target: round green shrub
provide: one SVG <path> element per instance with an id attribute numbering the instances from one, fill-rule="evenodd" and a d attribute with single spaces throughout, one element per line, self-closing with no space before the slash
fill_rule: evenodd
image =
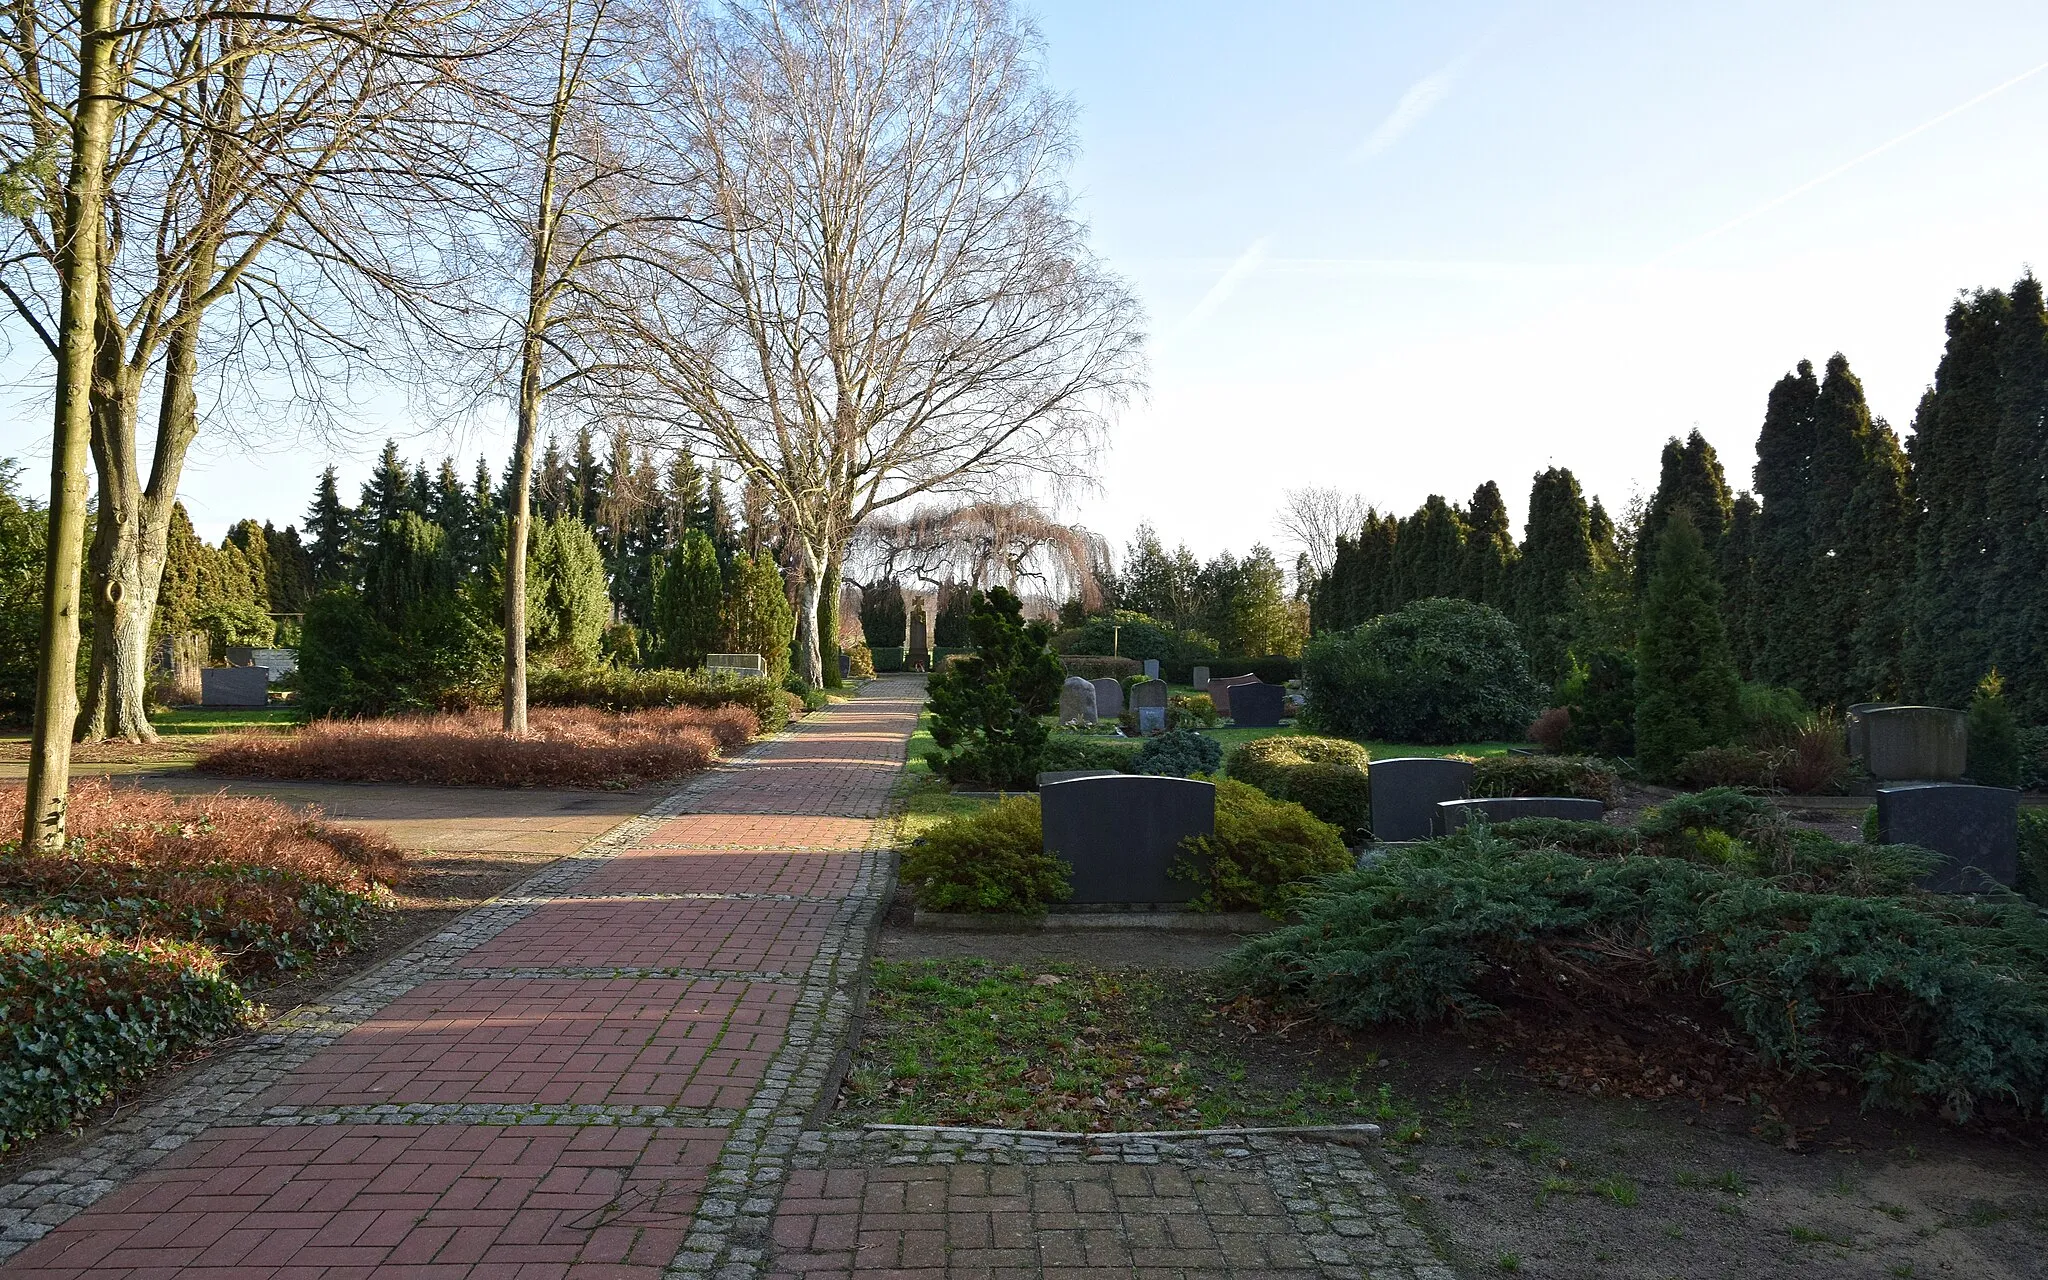
<path id="1" fill-rule="evenodd" d="M 1495 608 L 1463 600 L 1437 598 L 1417 601 L 1346 632 L 1325 633 L 1311 641 L 1303 656 L 1303 681 L 1308 698 L 1302 723 L 1322 732 L 1349 737 L 1438 744 L 1519 738 L 1538 711 L 1542 692 L 1530 673 L 1528 656 L 1512 623 Z"/>
<path id="2" fill-rule="evenodd" d="M 1044 852 L 1040 810 L 1036 797 L 1017 796 L 939 825 L 910 847 L 902 860 L 901 876 L 912 887 L 918 904 L 926 909 L 973 913 L 1040 913 L 1048 902 L 1064 899 L 1071 890 L 1066 864 Z"/>
<path id="3" fill-rule="evenodd" d="M 1370 828 L 1369 752 L 1358 744 L 1344 739 L 1303 735 L 1275 735 L 1241 744 L 1228 755 L 1227 770 L 1231 778 L 1252 785 L 1272 796 L 1298 803 L 1318 818 L 1335 826 L 1349 838 Z"/>
<path id="4" fill-rule="evenodd" d="M 1197 911 L 1255 910 L 1278 916 L 1315 878 L 1348 868 L 1353 862 L 1337 828 L 1319 820 L 1300 805 L 1274 799 L 1244 782 L 1218 779 L 1214 835 L 1187 841 L 1189 857 L 1177 865 L 1177 872 L 1204 886 L 1191 904 Z"/>
<path id="5" fill-rule="evenodd" d="M 1359 838 L 1371 828 L 1371 794 L 1368 774 L 1354 766 L 1331 763 L 1306 763 L 1287 769 L 1282 798 L 1300 805 L 1317 818 L 1334 826 L 1348 839 Z"/>
<path id="6" fill-rule="evenodd" d="M 1115 745 L 1113 740 L 1066 732 L 1055 732 L 1049 738 L 1041 755 L 1040 772 L 1056 772 L 1097 769 L 1127 772 L 1131 770 L 1135 750 Z"/>
<path id="7" fill-rule="evenodd" d="M 1221 744 L 1213 737 L 1188 729 L 1173 729 L 1147 740 L 1132 762 L 1130 771 L 1144 775 L 1187 777 L 1199 773 L 1214 773 L 1221 767 L 1223 754 Z"/>

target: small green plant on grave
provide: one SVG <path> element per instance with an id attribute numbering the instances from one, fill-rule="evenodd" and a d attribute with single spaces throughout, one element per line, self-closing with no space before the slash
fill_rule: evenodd
<path id="1" fill-rule="evenodd" d="M 1635 1207 L 1639 1201 L 1639 1187 L 1633 1180 L 1623 1175 L 1616 1174 L 1600 1179 L 1593 1184 L 1593 1191 L 1623 1207 Z"/>
<path id="2" fill-rule="evenodd" d="M 1064 899 L 1071 890 L 1065 863 L 1043 852 L 1040 813 L 1036 796 L 1017 796 L 937 825 L 905 852 L 900 873 L 923 908 L 941 911 L 1032 914 L 1042 912 L 1047 903 Z"/>

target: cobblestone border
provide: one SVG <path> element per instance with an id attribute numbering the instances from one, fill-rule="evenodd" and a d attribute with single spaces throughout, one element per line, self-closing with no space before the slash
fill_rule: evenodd
<path id="1" fill-rule="evenodd" d="M 1362 1133 L 1348 1140 L 1299 1136 L 1217 1134 L 1181 1139 L 1118 1140 L 1097 1144 L 1033 1136 L 957 1130 L 926 1132 L 829 1130 L 802 1133 L 791 1167 L 811 1169 L 978 1164 L 1040 1166 L 1169 1164 L 1190 1169 L 1224 1169 L 1257 1174 L 1281 1201 L 1297 1234 L 1328 1280 L 1369 1275 L 1378 1280 L 1457 1280 L 1457 1273 L 1407 1215 L 1372 1154 L 1373 1138 Z"/>
<path id="2" fill-rule="evenodd" d="M 0 1263 L 12 1256 L 215 1125 L 239 1119 L 262 1124 L 264 1113 L 254 1105 L 263 1092 L 324 1048 L 421 983 L 461 975 L 461 957 L 563 895 L 602 864 L 665 821 L 693 812 L 692 805 L 718 786 L 724 774 L 782 735 L 775 735 L 686 782 L 643 813 L 554 862 L 409 951 L 342 986 L 321 1003 L 300 1006 L 217 1062 L 200 1068 L 170 1094 L 104 1126 L 86 1145 L 25 1170 L 0 1188 Z M 786 980 L 783 975 L 759 975 L 756 980 Z"/>

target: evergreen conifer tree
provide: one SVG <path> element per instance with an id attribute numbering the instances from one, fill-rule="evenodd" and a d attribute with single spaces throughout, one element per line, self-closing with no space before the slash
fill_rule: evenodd
<path id="1" fill-rule="evenodd" d="M 527 600 L 527 636 L 534 649 L 551 651 L 557 661 L 575 664 L 596 660 L 604 631 L 613 619 L 602 555 L 587 525 L 570 515 L 551 520 L 535 522 L 534 537 L 528 553 Z"/>
<path id="2" fill-rule="evenodd" d="M 434 484 L 425 462 L 422 458 L 415 466 L 407 487 L 408 510 L 433 521 Z"/>
<path id="3" fill-rule="evenodd" d="M 771 555 L 740 552 L 734 555 L 726 579 L 723 632 L 726 652 L 757 654 L 762 657 L 772 680 L 780 684 L 790 669 L 790 644 L 794 636 L 794 615 L 781 574 Z"/>
<path id="4" fill-rule="evenodd" d="M 1655 566 L 1643 603 L 1638 636 L 1636 727 L 1637 759 L 1647 775 L 1667 779 L 1678 763 L 1691 752 L 1729 742 L 1739 727 L 1739 683 L 1721 617 L 1715 566 L 1694 523 L 1690 506 L 1676 503 L 1667 515 L 1656 549 Z"/>
<path id="5" fill-rule="evenodd" d="M 461 574 L 466 577 L 479 566 L 479 540 L 481 532 L 476 521 L 469 490 L 462 482 L 451 458 L 443 458 L 434 478 L 426 517 L 443 529 L 449 552 Z"/>
<path id="6" fill-rule="evenodd" d="M 1518 561 L 1515 607 L 1511 611 L 1530 656 L 1532 672 L 1539 681 L 1554 685 L 1570 671 L 1580 597 L 1596 565 L 1590 512 L 1575 476 L 1569 470 L 1553 467 L 1536 476 L 1531 489 L 1525 533 Z"/>
<path id="7" fill-rule="evenodd" d="M 730 557 L 738 547 L 738 539 L 730 509 L 725 498 L 720 473 L 714 468 L 708 473 L 704 528 L 720 553 L 722 561 Z"/>
<path id="8" fill-rule="evenodd" d="M 1760 507 L 1751 493 L 1744 491 L 1737 496 L 1732 508 L 1728 532 L 1721 549 L 1719 571 L 1722 590 L 1722 612 L 1737 670 L 1747 676 L 1755 669 L 1759 647 L 1756 548 Z"/>
<path id="9" fill-rule="evenodd" d="M 1396 559 L 1400 598 L 1396 608 L 1415 600 L 1460 595 L 1467 534 L 1463 517 L 1440 495 L 1431 494 L 1411 518 L 1402 522 L 1397 536 Z"/>
<path id="10" fill-rule="evenodd" d="M 273 611 L 286 614 L 302 614 L 316 591 L 309 557 L 295 527 L 288 525 L 280 532 L 266 522 L 263 529 L 268 552 L 269 577 L 268 595 Z"/>
<path id="11" fill-rule="evenodd" d="M 2041 282 L 2029 273 L 2013 286 L 1999 338 L 1999 419 L 1985 482 L 1987 534 L 1993 549 L 1986 569 L 1982 610 L 1988 626 L 1987 644 L 1998 666 L 2012 677 L 2005 696 L 2028 723 L 2048 722 L 2048 317 Z"/>
<path id="12" fill-rule="evenodd" d="M 330 465 L 324 469 L 306 518 L 307 533 L 312 540 L 307 550 L 314 582 L 320 590 L 345 584 L 352 579 L 350 512 L 339 500 L 336 468 Z"/>
<path id="13" fill-rule="evenodd" d="M 555 437 L 550 435 L 544 447 L 532 481 L 534 511 L 537 517 L 552 519 L 572 511 L 575 505 L 570 471 Z"/>
<path id="14" fill-rule="evenodd" d="M 1711 559 L 1717 558 L 1732 510 L 1732 499 L 1716 452 L 1696 429 L 1682 442 L 1674 438 L 1668 441 L 1661 457 L 1659 486 L 1650 501 L 1638 537 L 1642 547 L 1659 548 L 1663 527 L 1678 508 L 1691 510 L 1695 527 Z M 1639 557 L 1635 566 L 1638 595 L 1646 591 L 1653 567 L 1651 556 Z"/>
<path id="15" fill-rule="evenodd" d="M 655 624 L 660 662 L 678 669 L 693 669 L 702 665 L 706 655 L 722 643 L 722 615 L 725 587 L 715 548 L 703 529 L 688 529 L 673 551 L 660 559 L 655 600 Z"/>
<path id="16" fill-rule="evenodd" d="M 588 527 L 595 528 L 599 522 L 598 512 L 603 499 L 607 476 L 595 452 L 592 432 L 587 424 L 579 428 L 569 479 L 569 510 Z"/>
<path id="17" fill-rule="evenodd" d="M 387 440 L 369 479 L 362 488 L 356 519 L 359 540 L 366 560 L 374 558 L 375 548 L 400 515 L 413 509 L 411 493 L 412 483 L 392 440 Z"/>
<path id="18" fill-rule="evenodd" d="M 704 474 L 686 448 L 678 448 L 670 457 L 665 479 L 664 502 L 669 527 L 679 540 L 684 530 L 695 529 L 713 537 L 715 533 Z"/>
<path id="19" fill-rule="evenodd" d="M 2006 700 L 2004 682 L 1998 670 L 1994 667 L 1978 684 L 1970 703 L 1967 726 L 1967 774 L 1979 786 L 2016 788 L 2022 785 L 2021 756 L 2014 715 Z"/>
<path id="20" fill-rule="evenodd" d="M 1476 489 L 1465 517 L 1468 528 L 1459 595 L 1507 611 L 1513 607 L 1513 574 L 1517 554 L 1508 513 L 1498 485 L 1489 479 Z"/>
<path id="21" fill-rule="evenodd" d="M 1820 387 L 1810 361 L 1803 360 L 1771 389 L 1758 442 L 1753 480 L 1759 505 L 1753 552 L 1756 586 L 1748 627 L 1754 648 L 1749 668 L 1755 679 L 1775 684 L 1791 684 L 1816 666 L 1811 634 L 1802 623 L 1812 607 L 1811 492 L 1816 410 Z"/>

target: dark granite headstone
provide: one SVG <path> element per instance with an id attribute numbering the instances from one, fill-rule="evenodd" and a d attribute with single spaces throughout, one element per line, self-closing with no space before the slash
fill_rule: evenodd
<path id="1" fill-rule="evenodd" d="M 1283 686 L 1254 682 L 1234 687 L 1231 692 L 1231 719 L 1236 727 L 1278 727 L 1284 710 L 1285 691 Z"/>
<path id="2" fill-rule="evenodd" d="M 1979 892 L 1988 887 L 1987 881 L 2012 888 L 2017 875 L 2019 790 L 1946 783 L 1925 783 L 1882 787 L 1877 790 L 1879 843 L 1918 845 L 1943 855 L 1948 861 L 1921 882 L 1921 887 L 1938 892 Z"/>
<path id="3" fill-rule="evenodd" d="M 1080 770 L 1048 771 L 1039 773 L 1036 780 L 1038 786 L 1042 788 L 1053 783 L 1069 781 L 1080 778 L 1109 777 L 1123 776 L 1117 771 L 1111 770 L 1084 769 Z"/>
<path id="4" fill-rule="evenodd" d="M 1148 735 L 1166 731 L 1169 688 L 1164 681 L 1146 680 L 1134 685 L 1130 692 L 1130 702 L 1137 719 L 1140 733 Z"/>
<path id="5" fill-rule="evenodd" d="M 840 679 L 845 680 L 852 676 L 852 659 L 850 654 L 841 651 L 839 658 Z"/>
<path id="6" fill-rule="evenodd" d="M 1187 902 L 1198 891 L 1194 883 L 1173 879 L 1168 870 L 1183 854 L 1182 841 L 1214 832 L 1215 787 L 1210 783 L 1169 777 L 1114 775 L 1058 781 L 1044 786 L 1040 793 L 1044 851 L 1065 861 L 1071 867 L 1072 902 L 1079 904 L 1151 904 Z"/>
<path id="7" fill-rule="evenodd" d="M 269 668 L 247 666 L 240 667 L 204 668 L 200 671 L 202 696 L 201 705 L 207 707 L 265 707 L 268 703 Z"/>
<path id="8" fill-rule="evenodd" d="M 1118 680 L 1111 678 L 1103 678 L 1092 681 L 1096 691 L 1098 718 L 1112 720 L 1120 716 L 1123 710 L 1123 688 Z"/>
<path id="9" fill-rule="evenodd" d="M 1601 821 L 1606 806 L 1599 800 L 1563 797 L 1516 797 L 1454 800 L 1437 803 L 1435 810 L 1435 835 L 1444 835 L 1464 827 L 1474 815 L 1481 815 L 1490 823 L 1522 818 L 1549 818 L 1582 821 Z"/>
<path id="10" fill-rule="evenodd" d="M 1373 761 L 1369 765 L 1372 829 L 1375 840 L 1385 842 L 1428 840 L 1434 832 L 1435 813 L 1438 802 L 1465 798 L 1468 794 L 1474 767 L 1469 761 L 1437 757 L 1407 757 Z"/>

